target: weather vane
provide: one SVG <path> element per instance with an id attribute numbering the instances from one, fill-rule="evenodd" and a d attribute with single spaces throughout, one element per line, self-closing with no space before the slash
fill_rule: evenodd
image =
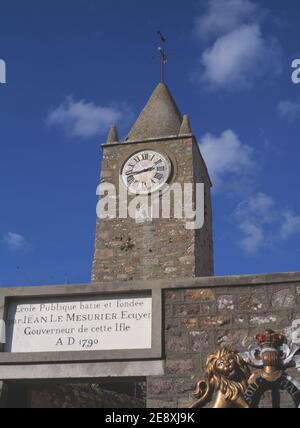
<path id="1" fill-rule="evenodd" d="M 161 82 L 164 83 L 165 81 L 165 66 L 167 63 L 167 57 L 164 49 L 164 45 L 167 40 L 162 34 L 161 31 L 157 31 L 157 33 L 160 39 L 161 43 L 162 44 L 158 47 L 159 53 L 160 51 L 161 69 Z"/>

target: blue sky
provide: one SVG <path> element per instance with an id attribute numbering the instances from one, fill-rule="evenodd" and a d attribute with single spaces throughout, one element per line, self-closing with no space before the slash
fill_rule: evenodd
<path id="1" fill-rule="evenodd" d="M 167 82 L 182 112 L 190 115 L 191 123 L 209 167 L 214 184 L 213 197 L 215 265 L 217 275 L 290 271 L 299 271 L 300 253 L 299 148 L 300 116 L 300 86 L 291 82 L 291 62 L 300 56 L 299 32 L 300 6 L 297 0 L 279 1 L 221 0 L 154 0 L 150 2 L 131 0 L 42 0 L 0 0 L 0 57 L 7 62 L 7 85 L 0 85 L 0 286 L 30 285 L 89 282 L 94 243 L 96 195 L 101 158 L 100 144 L 104 142 L 109 124 L 117 121 L 121 136 L 125 135 L 159 79 L 156 30 L 160 29 L 168 38 L 168 53 Z"/>

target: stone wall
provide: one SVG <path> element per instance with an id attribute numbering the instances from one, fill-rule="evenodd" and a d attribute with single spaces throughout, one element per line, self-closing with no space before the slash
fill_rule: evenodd
<path id="1" fill-rule="evenodd" d="M 198 231 L 186 229 L 186 220 L 174 218 L 173 209 L 170 218 L 166 219 L 161 218 L 150 221 L 136 222 L 133 218 L 97 220 L 92 282 L 107 282 L 117 280 L 124 281 L 154 279 L 189 278 L 199 276 L 208 276 L 213 274 L 212 226 L 211 217 L 210 183 L 204 162 L 199 153 L 196 141 L 192 138 L 176 138 L 152 142 L 109 145 L 103 147 L 103 154 L 101 182 L 114 184 L 119 190 L 119 178 L 122 165 L 129 156 L 141 150 L 156 150 L 167 154 L 174 163 L 174 181 L 183 185 L 187 183 L 204 182 L 206 197 L 206 214 L 205 227 Z M 171 207 L 174 206 L 173 194 L 171 200 Z"/>
<path id="2" fill-rule="evenodd" d="M 80 360 L 76 352 L 69 355 L 67 361 L 60 363 L 56 360 L 51 364 L 45 364 L 44 356 L 38 356 L 37 365 L 34 354 L 27 354 L 24 362 L 22 355 L 12 355 L 2 352 L 2 378 L 12 392 L 9 396 L 13 403 L 24 401 L 22 388 L 18 395 L 14 387 L 18 381 L 21 387 L 26 387 L 29 381 L 41 386 L 31 398 L 37 407 L 42 402 L 48 406 L 79 406 L 82 400 L 82 406 L 109 407 L 111 402 L 116 407 L 125 407 L 123 399 L 118 401 L 110 395 L 103 395 L 99 389 L 96 397 L 92 389 L 92 399 L 88 395 L 86 389 L 80 390 L 76 388 L 67 392 L 59 387 L 57 394 L 48 381 L 62 382 L 66 389 L 66 385 L 62 380 L 64 375 L 68 379 L 81 379 L 85 382 L 100 384 L 106 389 L 110 389 L 106 384 L 113 380 L 114 385 L 113 390 L 124 395 L 124 389 L 116 386 L 115 382 L 139 382 L 147 376 L 147 406 L 152 408 L 163 407 L 181 408 L 189 406 L 193 401 L 193 392 L 195 384 L 203 375 L 203 369 L 208 356 L 222 346 L 226 346 L 241 352 L 247 350 L 250 345 L 255 343 L 254 337 L 268 328 L 293 336 L 294 342 L 300 345 L 300 272 L 263 275 L 167 279 L 163 281 L 145 281 L 101 283 L 85 286 L 41 287 L 38 292 L 36 288 L 2 289 L 0 299 L 4 311 L 6 302 L 15 297 L 30 298 L 37 297 L 37 292 L 44 296 L 59 295 L 69 296 L 108 293 L 141 292 L 152 289 L 154 326 L 153 349 L 138 359 L 135 352 L 134 358 L 128 354 L 128 350 L 121 350 L 117 359 L 110 355 L 102 361 L 100 356 L 95 360 L 94 351 L 86 351 L 84 361 L 76 366 L 75 372 L 72 362 Z M 288 396 L 283 396 L 283 406 L 292 406 Z M 300 379 L 300 373 L 292 370 L 288 372 L 296 379 Z M 127 405 L 139 407 L 140 403 L 129 400 Z M 270 406 L 269 396 L 266 396 L 262 406 Z M 160 297 L 162 297 L 163 316 L 161 329 L 161 310 Z M 94 371 L 97 363 L 97 377 L 89 377 Z M 51 352 L 46 357 L 46 363 L 51 363 Z M 157 354 L 152 352 L 159 343 Z M 52 392 L 48 397 L 49 384 Z M 38 370 L 43 363 L 43 371 Z M 52 367 L 56 367 L 55 376 Z M 160 352 L 160 341 L 163 346 Z M 68 402 L 64 401 L 64 394 Z"/>
<path id="3" fill-rule="evenodd" d="M 66 383 L 62 384 L 52 383 L 38 383 L 36 384 L 19 384 L 9 385 L 5 394 L 7 396 L 2 398 L 2 408 L 141 408 L 145 406 L 145 402 L 140 393 L 138 397 L 124 393 L 124 388 L 119 386 L 119 392 L 102 388 L 102 386 L 95 384 L 78 384 L 71 385 Z"/>
<path id="4" fill-rule="evenodd" d="M 238 351 L 246 351 L 250 345 L 255 343 L 254 336 L 268 328 L 283 332 L 291 328 L 292 322 L 300 318 L 300 282 L 289 284 L 276 284 L 245 286 L 234 286 L 203 288 L 179 289 L 164 292 L 164 331 L 166 366 L 166 374 L 162 377 L 153 377 L 148 379 L 148 407 L 187 407 L 193 402 L 192 393 L 196 382 L 203 374 L 203 369 L 207 356 L 221 346 L 226 346 Z M 283 405 L 289 406 L 291 403 L 288 397 L 284 397 Z M 300 373 L 294 373 L 295 377 L 300 377 Z M 268 400 L 263 404 L 268 407 Z"/>
<path id="5" fill-rule="evenodd" d="M 194 183 L 205 183 L 205 188 L 204 219 L 204 223 L 203 228 L 195 230 L 195 256 L 197 261 L 195 275 L 197 277 L 204 276 L 203 271 L 208 275 L 214 275 L 213 236 L 213 221 L 211 197 L 210 189 L 211 185 L 210 178 L 207 171 L 206 165 L 203 159 L 198 146 L 196 142 L 193 145 L 193 157 L 194 163 L 193 167 L 194 173 Z"/>

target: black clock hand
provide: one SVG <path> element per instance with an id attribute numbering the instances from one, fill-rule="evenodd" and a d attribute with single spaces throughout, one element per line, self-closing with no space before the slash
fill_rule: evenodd
<path id="1" fill-rule="evenodd" d="M 126 175 L 130 176 L 131 175 L 135 175 L 133 176 L 137 175 L 147 172 L 151 171 L 155 169 L 155 167 L 149 167 L 151 168 L 147 168 L 147 169 L 135 172 L 126 173 Z"/>
<path id="2" fill-rule="evenodd" d="M 151 171 L 155 168 L 153 167 L 151 167 L 144 170 L 140 171 L 139 171 L 133 174 L 133 175 L 137 175 L 147 172 Z"/>

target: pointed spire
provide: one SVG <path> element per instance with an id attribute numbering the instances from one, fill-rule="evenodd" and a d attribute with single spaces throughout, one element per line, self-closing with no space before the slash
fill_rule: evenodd
<path id="1" fill-rule="evenodd" d="M 188 115 L 184 115 L 180 130 L 179 135 L 188 135 L 192 134 L 192 131 L 190 123 L 189 117 Z"/>
<path id="2" fill-rule="evenodd" d="M 178 135 L 182 121 L 182 116 L 167 86 L 163 83 L 159 83 L 155 89 L 143 110 L 131 130 L 127 138 L 127 140 L 135 141 L 153 138 L 162 138 L 164 137 Z"/>
<path id="3" fill-rule="evenodd" d="M 110 128 L 107 140 L 107 144 L 119 143 L 120 142 L 118 134 L 117 127 L 114 125 Z"/>

